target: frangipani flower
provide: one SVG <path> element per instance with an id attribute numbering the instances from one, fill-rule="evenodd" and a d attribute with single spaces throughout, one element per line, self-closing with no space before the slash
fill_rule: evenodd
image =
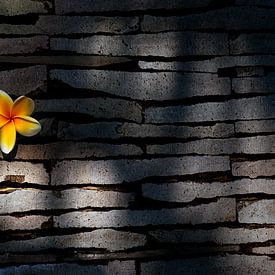
<path id="1" fill-rule="evenodd" d="M 1 151 L 7 154 L 12 151 L 14 147 L 16 139 L 16 132 L 24 136 L 32 136 L 37 134 L 41 129 L 40 123 L 35 119 L 30 116 L 34 109 L 34 104 L 33 100 L 25 96 L 21 96 L 14 101 L 11 98 L 8 94 L 0 90 L 0 145 Z"/>

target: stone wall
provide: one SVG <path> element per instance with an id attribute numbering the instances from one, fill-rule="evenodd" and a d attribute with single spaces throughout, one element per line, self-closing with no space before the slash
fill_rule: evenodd
<path id="1" fill-rule="evenodd" d="M 133 0 L 129 1 L 105 0 L 0 0 L 0 88 L 13 96 L 26 95 L 35 100 L 36 108 L 34 115 L 42 124 L 42 131 L 38 136 L 31 138 L 18 137 L 16 149 L 7 156 L 1 155 L 0 168 L 0 254 L 1 274 L 149 274 L 273 274 L 275 270 L 275 86 L 275 3 L 268 0 L 236 1 L 194 0 Z"/>

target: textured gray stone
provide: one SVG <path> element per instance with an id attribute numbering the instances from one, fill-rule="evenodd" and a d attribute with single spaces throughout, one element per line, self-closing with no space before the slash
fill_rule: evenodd
<path id="1" fill-rule="evenodd" d="M 109 251 L 115 251 L 124 250 L 145 245 L 146 241 L 145 235 L 129 232 L 116 231 L 111 229 L 100 229 L 95 231 L 76 234 L 59 236 L 51 236 L 41 237 L 29 240 L 11 241 L 0 244 L 0 253 L 14 252 L 37 251 L 49 249 L 55 249 L 78 248 L 100 248 L 105 249 Z"/>
<path id="2" fill-rule="evenodd" d="M 258 193 L 263 194 L 271 194 L 271 195 L 275 193 L 275 181 L 270 179 L 257 179 L 253 180 L 247 179 L 238 180 L 229 182 L 213 182 L 209 183 L 205 182 L 187 182 L 165 183 L 159 184 L 147 183 L 142 185 L 142 193 L 144 197 L 156 200 L 174 202 L 189 202 L 195 199 L 200 198 L 210 198 L 246 194 L 254 194 Z"/>
<path id="3" fill-rule="evenodd" d="M 229 161 L 228 157 L 216 157 L 206 156 L 200 157 L 186 156 L 188 157 L 176 158 L 162 158 L 137 160 L 133 159 L 128 160 L 80 161 L 75 160 L 69 161 L 62 161 L 57 163 L 52 172 L 52 184 L 55 185 L 80 184 L 86 184 L 90 183 L 103 185 L 108 184 L 118 184 L 136 181 L 150 177 L 170 176 L 194 174 L 198 173 L 220 171 L 225 171 L 229 170 Z"/>
<path id="4" fill-rule="evenodd" d="M 252 252 L 256 254 L 274 255 L 275 253 L 275 245 L 270 246 L 256 247 L 254 247 L 252 248 Z"/>
<path id="5" fill-rule="evenodd" d="M 31 215 L 29 216 L 16 217 L 12 216 L 0 216 L 0 231 L 15 230 L 34 230 L 41 229 L 46 224 L 50 222 L 50 217 L 44 216 L 35 215 Z"/>
<path id="6" fill-rule="evenodd" d="M 257 66 L 273 66 L 275 61 L 275 57 L 271 55 L 254 55 L 252 56 L 230 56 L 214 57 L 206 60 L 198 61 L 189 61 L 181 62 L 177 61 L 171 62 L 163 62 L 157 61 L 153 62 L 143 61 L 139 61 L 138 65 L 142 69 L 156 70 L 167 71 L 176 71 L 199 72 L 206 72 L 217 73 L 218 69 L 234 67 Z"/>
<path id="7" fill-rule="evenodd" d="M 235 123 L 235 131 L 238 133 L 268 133 L 275 132 L 275 120 L 256 120 L 252 121 L 240 121 Z"/>
<path id="8" fill-rule="evenodd" d="M 57 133 L 57 123 L 58 123 L 55 118 L 47 118 L 39 120 L 39 122 L 41 125 L 41 130 L 38 135 L 38 136 L 46 138 L 52 137 L 56 137 Z"/>
<path id="9" fill-rule="evenodd" d="M 5 91 L 9 94 L 18 96 L 25 95 L 40 88 L 43 88 L 44 85 L 46 85 L 47 77 L 47 70 L 46 66 L 32 66 L 30 67 L 6 71 L 0 71 L 0 75 L 1 89 Z"/>
<path id="10" fill-rule="evenodd" d="M 275 262 L 268 257 L 264 256 L 233 255 L 228 255 L 224 256 L 213 256 L 196 258 L 178 259 L 171 260 L 167 261 L 156 261 L 141 263 L 141 275 L 149 275 L 153 274 L 164 275 L 169 274 L 173 269 L 173 274 L 177 275 L 188 274 L 216 274 L 214 275 L 222 274 L 229 275 L 236 274 L 240 275 L 253 274 L 258 274 L 269 275 L 273 273 L 275 269 Z"/>
<path id="11" fill-rule="evenodd" d="M 91 212 L 72 212 L 58 216 L 54 216 L 54 226 L 59 228 L 82 227 L 102 228 L 107 227 L 143 226 L 150 225 L 196 224 L 213 223 L 236 221 L 236 204 L 235 199 L 221 199 L 216 202 L 183 208 L 166 209 L 156 210 L 116 210 L 101 212 L 89 211 Z"/>
<path id="12" fill-rule="evenodd" d="M 132 121 L 141 122 L 142 118 L 141 107 L 138 103 L 130 101 L 120 99 L 110 98 L 75 98 L 73 99 L 67 99 L 35 100 L 36 106 L 36 111 L 43 113 L 77 113 L 86 115 L 97 118 L 103 118 L 108 119 L 115 118 L 119 118 Z"/>
<path id="13" fill-rule="evenodd" d="M 275 50 L 275 34 L 267 33 L 253 33 L 251 34 L 241 34 L 237 36 L 230 39 L 230 53 L 235 55 L 244 54 L 274 54 Z"/>
<path id="14" fill-rule="evenodd" d="M 1 0 L 0 11 L 0 15 L 9 16 L 21 15 L 25 14 L 34 13 L 47 13 L 50 8 L 52 8 L 52 2 L 50 1 L 42 1 L 44 2 L 37 0 L 23 0 L 25 1 L 19 0 Z"/>
<path id="15" fill-rule="evenodd" d="M 227 34 L 219 33 L 215 34 L 207 33 L 185 32 L 172 32 L 168 33 L 150 34 L 126 35 L 109 36 L 99 35 L 91 37 L 78 39 L 60 38 L 53 38 L 50 40 L 51 50 L 67 51 L 85 54 L 120 56 L 156 56 L 171 57 L 189 55 L 226 55 L 229 53 L 228 44 L 228 39 Z"/>
<path id="16" fill-rule="evenodd" d="M 8 214 L 16 212 L 24 212 L 34 210 L 66 209 L 75 209 L 89 207 L 127 207 L 130 202 L 134 200 L 134 195 L 131 193 L 126 193 L 111 191 L 106 191 L 78 189 L 71 189 L 58 192 L 54 192 L 45 190 L 22 189 L 20 190 L 16 190 L 7 194 L 0 194 L 0 214 Z"/>
<path id="17" fill-rule="evenodd" d="M 185 126 L 163 125 L 144 124 L 109 122 L 98 122 L 100 123 L 80 124 L 59 123 L 58 132 L 58 138 L 66 140 L 78 140 L 90 138 L 105 138 L 116 139 L 125 137 L 144 138 L 148 137 L 151 138 L 160 137 L 183 138 L 190 138 L 194 137 L 198 138 L 213 137 L 229 137 L 234 135 L 234 128 L 233 124 L 218 123 L 212 126 L 201 126 L 193 127 Z"/>
<path id="18" fill-rule="evenodd" d="M 232 80 L 232 89 L 233 89 L 235 93 L 242 93 L 240 94 L 249 93 L 262 93 L 260 94 L 269 93 L 275 93 L 274 89 L 275 83 L 275 74 L 271 73 L 264 77 L 258 77 L 252 78 L 254 77 L 240 78 L 236 78 Z"/>
<path id="19" fill-rule="evenodd" d="M 236 70 L 236 76 L 239 77 L 263 77 L 265 74 L 265 69 L 262 67 L 256 67 L 248 66 L 246 67 L 239 67 L 235 68 Z"/>
<path id="20" fill-rule="evenodd" d="M 227 95 L 231 93 L 230 82 L 229 78 L 219 78 L 218 76 L 210 74 L 184 74 L 167 72 L 167 73 L 130 72 L 92 70 L 54 70 L 51 74 L 51 78 L 61 81 L 75 88 L 87 89 L 99 91 L 123 97 L 140 100 L 173 100 L 190 97 L 212 95 Z"/>
<path id="21" fill-rule="evenodd" d="M 244 201 L 238 204 L 238 221 L 241 223 L 246 223 L 267 224 L 274 224 L 275 222 L 275 200 L 271 199 L 267 199 L 269 200 L 250 201 Z"/>
<path id="22" fill-rule="evenodd" d="M 274 239 L 275 235 L 275 230 L 272 228 L 259 228 L 255 229 L 237 228 L 230 228 L 220 227 L 216 229 L 204 230 L 170 230 L 172 231 L 164 230 L 160 230 L 149 232 L 149 235 L 159 242 L 164 243 L 196 243 L 213 242 L 220 245 L 227 244 L 242 244 L 253 243 L 266 242 Z"/>
<path id="23" fill-rule="evenodd" d="M 275 118 L 275 95 L 270 96 L 238 99 L 234 99 L 223 102 L 219 102 L 201 103 L 188 106 L 153 107 L 147 108 L 145 111 L 145 123 L 164 123 L 187 122 L 219 121 L 236 120 L 262 119 Z"/>
<path id="24" fill-rule="evenodd" d="M 17 54 L 28 54 L 37 52 L 41 50 L 46 50 L 48 47 L 48 40 L 47 36 L 37 36 L 33 37 L 15 38 L 1 38 L 0 41 L 0 55 Z"/>
<path id="25" fill-rule="evenodd" d="M 0 268 L 1 275 L 17 275 L 30 274 L 32 275 L 37 274 L 46 275 L 50 274 L 67 275 L 83 275 L 87 274 L 91 275 L 108 274 L 120 275 L 118 274 L 127 275 L 136 275 L 135 266 L 135 261 L 114 261 L 109 263 L 106 265 L 84 265 L 67 263 L 57 264 L 45 264 L 29 265 L 25 265 L 5 267 Z"/>
<path id="26" fill-rule="evenodd" d="M 30 183 L 44 185 L 48 185 L 49 181 L 49 176 L 44 167 L 43 164 L 37 163 L 36 164 L 28 162 L 14 162 L 0 161 L 0 170 L 1 172 L 0 177 L 0 181 L 14 181 L 13 178 L 15 178 L 15 182 L 17 177 L 20 179 L 18 183 Z"/>
<path id="27" fill-rule="evenodd" d="M 211 155 L 238 154 L 242 153 L 245 154 L 268 154 L 275 153 L 275 136 L 271 135 L 269 136 L 263 136 L 240 138 L 216 139 L 205 139 L 199 140 L 183 143 L 175 143 L 156 145 L 148 145 L 145 151 L 149 154 L 163 154 L 167 155 L 186 154 L 200 154 Z"/>
<path id="28" fill-rule="evenodd" d="M 122 156 L 141 155 L 143 152 L 141 148 L 135 145 L 129 144 L 120 144 L 92 143 L 80 142 L 82 143 L 64 142 L 55 142 L 57 143 L 52 143 L 40 145 L 18 145 L 17 153 L 16 154 L 15 159 L 25 159 L 23 160 L 37 159 L 41 160 L 48 159 L 62 159 L 85 158 L 96 158 L 111 157 Z"/>
<path id="29" fill-rule="evenodd" d="M 139 21 L 138 17 L 116 17 L 82 16 L 58 16 L 40 16 L 38 21 L 35 26 L 38 29 L 44 33 L 51 34 L 70 34 L 85 33 L 89 34 L 96 33 L 110 33 L 114 34 L 127 33 L 135 31 L 139 28 Z"/>
<path id="30" fill-rule="evenodd" d="M 273 10 L 265 9 L 254 7 L 246 8 L 248 7 L 229 7 L 231 8 L 218 9 L 202 13 L 180 16 L 167 16 L 163 17 L 157 16 L 151 16 L 145 15 L 141 25 L 143 32 L 152 32 L 184 30 L 207 30 L 211 29 L 218 30 L 245 30 L 274 29 L 275 25 L 275 18 Z"/>
<path id="31" fill-rule="evenodd" d="M 195 0 L 191 1 L 171 0 L 168 2 L 165 0 L 158 0 L 157 2 L 153 0 L 139 1 L 141 0 L 132 0 L 131 2 L 125 1 L 107 0 L 103 1 L 97 0 L 92 1 L 86 0 L 70 0 L 70 2 L 63 0 L 56 0 L 56 10 L 57 14 L 94 12 L 117 11 L 129 11 L 159 9 L 164 9 L 195 8 L 206 7 L 213 1 L 209 0 Z"/>
<path id="32" fill-rule="evenodd" d="M 274 176 L 275 174 L 275 159 L 272 159 L 268 160 L 249 161 L 239 162 L 233 162 L 232 165 L 232 174 L 235 176 L 244 176 L 252 178 L 256 178 L 262 176 Z M 270 148 L 270 144 L 266 144 L 262 145 L 268 148 Z M 273 138 L 273 144 L 272 146 L 274 147 L 275 142 Z"/>

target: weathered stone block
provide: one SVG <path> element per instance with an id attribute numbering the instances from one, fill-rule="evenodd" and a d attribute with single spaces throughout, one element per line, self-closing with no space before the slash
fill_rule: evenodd
<path id="1" fill-rule="evenodd" d="M 265 119 L 271 118 L 275 118 L 275 96 L 270 96 L 238 99 L 234 99 L 223 102 L 219 102 L 201 103 L 188 106 L 153 107 L 147 108 L 145 111 L 145 123 L 165 123 L 188 122 L 203 122 L 235 120 Z"/>
<path id="2" fill-rule="evenodd" d="M 67 99 L 35 100 L 36 106 L 36 112 L 47 113 L 77 113 L 86 115 L 97 118 L 103 118 L 107 119 L 116 118 L 120 118 L 132 121 L 141 122 L 142 118 L 141 107 L 138 103 L 126 100 L 121 99 L 109 98 L 76 98 L 74 99 Z"/>
<path id="3" fill-rule="evenodd" d="M 236 204 L 235 199 L 221 199 L 216 202 L 182 208 L 154 210 L 114 210 L 106 212 L 97 212 L 93 211 L 87 212 L 72 212 L 58 216 L 54 216 L 54 226 L 58 228 L 82 227 L 95 228 L 116 227 L 137 226 L 157 225 L 194 224 L 215 223 L 236 221 Z"/>
<path id="4" fill-rule="evenodd" d="M 55 70 L 51 72 L 51 78 L 56 79 L 75 88 L 87 89 L 99 91 L 118 96 L 139 100 L 155 100 L 159 101 L 164 100 L 173 100 L 198 96 L 217 95 L 227 95 L 231 93 L 230 82 L 229 78 L 219 78 L 218 76 L 210 74 L 184 74 L 167 72 L 167 73 L 130 72 L 93 70 Z"/>
<path id="5" fill-rule="evenodd" d="M 12 95 L 20 96 L 25 95 L 40 88 L 43 88 L 44 85 L 46 85 L 47 77 L 47 71 L 46 66 L 32 66 L 27 68 L 4 71 L 0 71 L 0 75 L 1 89 Z"/>
<path id="6" fill-rule="evenodd" d="M 248 161 L 242 162 L 233 162 L 232 165 L 232 174 L 235 176 L 246 176 L 252 178 L 256 178 L 262 176 L 274 176 L 275 174 L 275 159 L 271 159 L 271 160 Z M 270 146 L 272 145 L 268 144 L 265 144 L 266 148 L 271 148 Z M 274 146 L 274 142 L 273 145 L 271 146 Z"/>
<path id="7" fill-rule="evenodd" d="M 85 38 L 78 39 L 60 38 L 52 38 L 50 42 L 52 50 L 73 52 L 85 54 L 105 55 L 120 56 L 155 56 L 170 57 L 190 55 L 226 55 L 229 53 L 228 46 L 228 39 L 227 34 L 219 33 L 215 34 L 207 33 L 185 32 L 173 32 L 169 33 L 149 34 L 107 36 L 101 35 Z"/>
<path id="8" fill-rule="evenodd" d="M 230 182 L 215 182 L 209 183 L 205 182 L 201 183 L 197 182 L 187 182 L 165 183 L 159 184 L 147 183 L 142 185 L 142 193 L 144 197 L 156 200 L 174 202 L 189 202 L 195 199 L 200 198 L 209 198 L 230 196 L 234 195 L 262 193 L 267 194 L 275 194 L 275 181 L 266 179 L 257 179 L 253 180 L 247 179 L 243 179 Z"/>
<path id="9" fill-rule="evenodd" d="M 255 120 L 251 121 L 240 121 L 235 123 L 235 129 L 236 133 L 268 133 L 275 132 L 275 120 Z"/>
<path id="10" fill-rule="evenodd" d="M 136 181 L 150 177 L 172 176 L 193 174 L 206 172 L 223 171 L 229 171 L 229 159 L 226 157 L 210 157 L 206 156 L 200 157 L 186 156 L 188 157 L 174 158 L 146 159 L 140 160 L 124 160 L 90 161 L 79 161 L 75 160 L 58 162 L 53 169 L 51 178 L 53 185 L 82 184 L 86 184 L 90 183 L 97 184 L 118 184 Z"/>
<path id="11" fill-rule="evenodd" d="M 242 138 L 216 139 L 205 139 L 199 140 L 183 143 L 173 143 L 161 145 L 148 145 L 146 149 L 147 153 L 150 154 L 176 155 L 177 154 L 200 154 L 211 155 L 238 154 L 268 154 L 275 153 L 275 136 L 269 135 L 271 136 L 262 136 Z"/>
<path id="12" fill-rule="evenodd" d="M 274 224 L 275 222 L 275 200 L 271 199 L 267 199 L 265 200 L 261 200 L 252 202 L 248 201 L 247 202 L 245 201 L 241 202 L 238 206 L 238 221 L 241 223 L 246 223 L 267 224 Z"/>

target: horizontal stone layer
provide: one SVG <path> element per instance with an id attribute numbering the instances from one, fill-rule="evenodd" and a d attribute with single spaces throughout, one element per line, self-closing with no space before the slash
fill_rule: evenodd
<path id="1" fill-rule="evenodd" d="M 0 25 L 0 33 L 5 34 L 18 34 L 22 35 L 33 34 L 64 35 L 69 34 L 84 34 L 105 33 L 109 33 L 118 34 L 127 33 L 135 31 L 139 28 L 139 21 L 138 17 L 114 17 L 92 16 L 68 16 L 46 15 L 41 15 L 35 25 L 25 25 L 3 24 Z"/>
<path id="2" fill-rule="evenodd" d="M 0 177 L 0 181 L 9 181 L 21 183 L 30 183 L 44 185 L 48 185 L 49 181 L 49 176 L 43 164 L 37 163 L 36 164 L 28 162 L 18 162 L 14 161 L 12 162 L 4 161 L 0 161 L 0 170 L 1 172 Z"/>
<path id="3" fill-rule="evenodd" d="M 118 96 L 139 100 L 155 100 L 159 101 L 164 100 L 173 100 L 198 96 L 217 95 L 227 95 L 231 93 L 230 82 L 229 78 L 220 78 L 216 75 L 208 74 L 197 74 L 193 73 L 187 74 L 173 73 L 169 72 L 165 73 L 131 72 L 112 71 L 92 70 L 53 70 L 51 73 L 51 78 L 58 80 L 75 88 L 94 90 Z"/>
<path id="4" fill-rule="evenodd" d="M 16 190 L 7 194 L 0 194 L 0 214 L 8 214 L 17 212 L 21 212 L 37 210 L 69 209 L 75 209 L 89 207 L 127 207 L 130 202 L 134 200 L 134 195 L 131 193 L 125 193 L 113 191 L 105 191 L 78 189 L 72 189 L 61 191 L 53 191 L 26 189 Z"/>
<path id="5" fill-rule="evenodd" d="M 271 55 L 255 55 L 251 56 L 228 56 L 214 57 L 206 60 L 194 61 L 181 61 L 183 62 L 178 61 L 166 62 L 156 61 L 152 62 L 148 61 L 139 61 L 138 64 L 141 69 L 155 70 L 166 71 L 176 71 L 199 72 L 206 72 L 217 73 L 219 69 L 235 67 L 260 66 L 273 66 L 275 61 L 275 57 Z"/>
<path id="6" fill-rule="evenodd" d="M 38 230 L 44 228 L 44 226 L 48 223 L 50 223 L 50 217 L 37 215 L 30 215 L 28 216 L 17 217 L 9 216 L 0 216 L 0 231 L 17 230 Z M 22 197 L 20 200 L 22 201 Z"/>
<path id="7" fill-rule="evenodd" d="M 156 261 L 141 263 L 141 275 L 147 275 L 152 274 L 165 275 L 170 273 L 173 269 L 173 274 L 177 275 L 188 274 L 223 274 L 227 275 L 238 274 L 257 274 L 259 273 L 268 275 L 274 272 L 275 266 L 275 262 L 268 257 L 264 256 L 233 255 L 227 255 L 225 256 L 213 256 L 196 258 L 180 259 L 175 259 L 167 261 Z"/>
<path id="8" fill-rule="evenodd" d="M 50 42 L 51 50 L 62 51 L 66 51 L 85 54 L 103 55 L 122 56 L 155 56 L 170 57 L 190 55 L 226 55 L 229 53 L 228 46 L 228 39 L 227 34 L 219 33 L 215 34 L 211 33 L 181 32 L 171 32 L 169 33 L 149 34 L 127 35 L 106 36 L 100 35 L 78 39 L 58 38 L 51 38 Z"/>
<path id="9" fill-rule="evenodd" d="M 25 1 L 17 0 L 1 0 L 0 13 L 0 15 L 8 16 L 12 16 L 28 14 L 33 13 L 48 13 L 49 9 L 53 8 L 52 7 L 52 1 L 42 1 L 44 2 L 37 0 L 23 0 Z"/>
<path id="10" fill-rule="evenodd" d="M 52 143 L 40 145 L 18 145 L 16 154 L 15 159 L 30 160 L 60 159 L 89 158 L 96 158 L 111 157 L 124 156 L 141 155 L 143 152 L 141 148 L 137 146 L 130 144 L 122 144 L 118 145 L 114 144 L 98 143 L 89 143 L 83 142 L 79 143 L 69 142 L 55 142 L 57 143 Z"/>
<path id="11" fill-rule="evenodd" d="M 275 200 L 273 199 L 264 199 L 266 200 L 251 201 L 253 202 L 248 201 L 244 201 L 238 204 L 238 221 L 241 223 L 245 223 L 266 224 L 274 224 L 275 222 Z"/>
<path id="12" fill-rule="evenodd" d="M 270 33 L 253 33 L 251 34 L 241 34 L 231 39 L 230 40 L 230 53 L 234 55 L 249 54 L 274 54 L 275 40 L 275 35 Z"/>
<path id="13" fill-rule="evenodd" d="M 235 3 L 235 5 L 253 6 L 255 5 L 256 6 L 271 7 L 275 7 L 275 3 L 273 1 L 267 0 L 252 0 L 248 2 L 245 0 L 236 0 Z"/>
<path id="14" fill-rule="evenodd" d="M 26 68 L 10 70 L 6 71 L 0 71 L 0 75 L 1 89 L 5 91 L 11 95 L 21 96 L 29 93 L 38 89 L 43 89 L 44 91 L 44 86 L 46 86 L 47 76 L 47 70 L 46 66 L 31 66 Z"/>
<path id="15" fill-rule="evenodd" d="M 95 0 L 92 3 L 88 0 L 71 0 L 69 3 L 65 0 L 56 0 L 56 10 L 57 14 L 76 13 L 96 12 L 127 11 L 149 10 L 156 9 L 154 10 L 163 9 L 182 9 L 195 8 L 206 7 L 213 1 L 209 0 L 195 0 L 191 1 L 171 0 L 168 2 L 164 0 L 160 0 L 156 2 L 152 0 L 142 1 L 136 0 L 122 2 L 113 0 L 109 0 L 105 1 Z"/>
<path id="16" fill-rule="evenodd" d="M 270 246 L 256 247 L 252 248 L 252 252 L 256 254 L 260 254 L 273 255 L 275 254 L 275 245 Z"/>
<path id="17" fill-rule="evenodd" d="M 33 37 L 12 38 L 1 38 L 0 41 L 0 55 L 4 55 L 23 54 L 30 54 L 38 52 L 42 50 L 47 50 L 48 48 L 48 40 L 47 36 L 37 36 Z"/>
<path id="18" fill-rule="evenodd" d="M 229 182 L 214 182 L 210 183 L 204 182 L 187 182 L 165 183 L 159 184 L 147 183 L 142 185 L 142 193 L 144 197 L 156 200 L 172 202 L 189 202 L 199 198 L 212 198 L 217 197 L 238 195 L 253 194 L 275 194 L 275 181 L 267 179 L 259 179 L 253 180 L 247 179 L 238 180 Z"/>
<path id="19" fill-rule="evenodd" d="M 157 16 L 151 16 L 145 15 L 141 25 L 142 31 L 147 32 L 173 31 L 180 30 L 180 31 L 187 30 L 207 30 L 211 29 L 216 30 L 247 30 L 274 29 L 275 25 L 275 20 L 273 10 L 254 7 L 246 8 L 248 7 L 228 7 L 230 8 L 218 9 L 202 13 L 179 16 L 167 16 L 163 17 Z"/>
<path id="20" fill-rule="evenodd" d="M 264 119 L 275 118 L 275 96 L 271 96 L 248 98 L 234 99 L 223 102 L 215 102 L 201 103 L 188 106 L 151 107 L 145 110 L 145 123 L 165 123 L 188 122 L 209 122 L 218 121 L 239 120 Z"/>
<path id="21" fill-rule="evenodd" d="M 164 137 L 177 138 L 190 138 L 223 137 L 229 137 L 234 135 L 234 128 L 233 124 L 218 123 L 212 126 L 201 126 L 193 127 L 185 126 L 163 125 L 144 124 L 109 122 L 101 122 L 86 124 L 77 124 L 60 122 L 58 128 L 58 138 L 65 140 L 78 140 L 90 138 L 108 138 L 112 139 L 125 138 L 160 138 Z"/>
<path id="22" fill-rule="evenodd" d="M 275 176 L 275 159 L 270 159 L 266 160 L 251 161 L 237 162 L 233 162 L 232 165 L 232 174 L 235 176 L 244 176 L 252 178 L 256 178 L 262 176 L 267 176 L 265 177 L 271 176 Z M 275 143 L 273 138 L 273 143 L 262 144 L 271 150 L 270 153 L 272 152 L 271 146 L 275 147 L 274 146 Z"/>
<path id="23" fill-rule="evenodd" d="M 254 121 L 240 121 L 235 123 L 235 129 L 236 133 L 268 133 L 275 132 L 275 120 L 258 120 Z"/>
<path id="24" fill-rule="evenodd" d="M 145 235 L 129 232 L 116 231 L 111 229 L 100 229 L 95 231 L 76 234 L 69 235 L 55 236 L 51 236 L 41 237 L 29 240 L 11 241 L 3 243 L 0 243 L 0 253 L 14 252 L 39 251 L 49 249 L 57 249 L 80 248 L 100 248 L 105 249 L 109 251 L 115 251 L 124 250 L 141 246 L 145 245 L 146 241 Z"/>
<path id="25" fill-rule="evenodd" d="M 207 172 L 226 171 L 230 170 L 228 157 L 216 157 L 206 156 L 200 157 L 186 156 L 188 157 L 176 158 L 161 158 L 137 160 L 133 159 L 128 160 L 80 161 L 75 160 L 58 162 L 52 171 L 51 178 L 53 185 L 88 184 L 90 183 L 106 185 L 107 184 L 118 184 L 136 181 L 152 177 L 184 175 Z"/>
<path id="26" fill-rule="evenodd" d="M 242 78 L 238 78 L 232 79 L 232 88 L 234 92 L 239 94 L 252 93 L 258 93 L 262 94 L 271 93 L 275 93 L 274 89 L 271 88 L 274 87 L 275 83 L 275 74 L 271 73 L 264 77 L 257 77 L 253 78 L 253 77 Z"/>
<path id="27" fill-rule="evenodd" d="M 87 212 L 72 212 L 58 216 L 54 216 L 54 226 L 58 228 L 69 228 L 71 227 L 76 228 L 80 227 L 99 228 L 135 226 L 158 225 L 192 224 L 216 223 L 223 222 L 231 222 L 236 220 L 236 204 L 235 199 L 221 199 L 216 202 L 182 208 L 154 210 L 115 210 L 104 212 L 97 212 L 93 211 Z"/>
<path id="28" fill-rule="evenodd" d="M 136 274 L 135 267 L 135 261 L 114 261 L 109 263 L 106 265 L 90 265 L 92 264 L 84 265 L 70 263 L 50 264 L 23 265 L 18 266 L 2 267 L 0 270 L 3 275 L 8 275 L 12 274 L 16 275 L 29 274 L 33 273 L 36 274 L 43 274 L 50 272 L 53 274 L 64 274 L 68 275 L 85 274 L 93 275 L 104 274 L 115 274 L 132 275 Z"/>
<path id="29" fill-rule="evenodd" d="M 186 154 L 200 154 L 211 155 L 238 154 L 268 154 L 275 153 L 275 136 L 271 135 L 269 136 L 263 136 L 240 138 L 216 139 L 205 139 L 199 140 L 183 143 L 173 143 L 161 145 L 148 145 L 146 149 L 148 154 L 163 154 L 167 155 Z"/>
<path id="30" fill-rule="evenodd" d="M 141 106 L 138 103 L 121 99 L 107 98 L 98 98 L 85 98 L 63 99 L 53 99 L 49 100 L 43 99 L 39 100 L 35 100 L 36 106 L 35 112 L 46 113 L 76 113 L 85 115 L 90 116 L 93 118 L 116 119 L 123 119 L 137 122 L 141 122 L 142 118 Z"/>
<path id="31" fill-rule="evenodd" d="M 216 229 L 206 230 L 170 230 L 172 231 L 164 230 L 158 230 L 150 232 L 149 231 L 149 235 L 154 238 L 157 242 L 164 243 L 176 243 L 174 244 L 183 243 L 196 243 L 213 242 L 220 245 L 227 244 L 242 244 L 253 243 L 266 242 L 274 239 L 275 235 L 275 231 L 274 228 L 260 228 L 256 229 L 234 228 L 230 228 L 220 227 Z"/>

